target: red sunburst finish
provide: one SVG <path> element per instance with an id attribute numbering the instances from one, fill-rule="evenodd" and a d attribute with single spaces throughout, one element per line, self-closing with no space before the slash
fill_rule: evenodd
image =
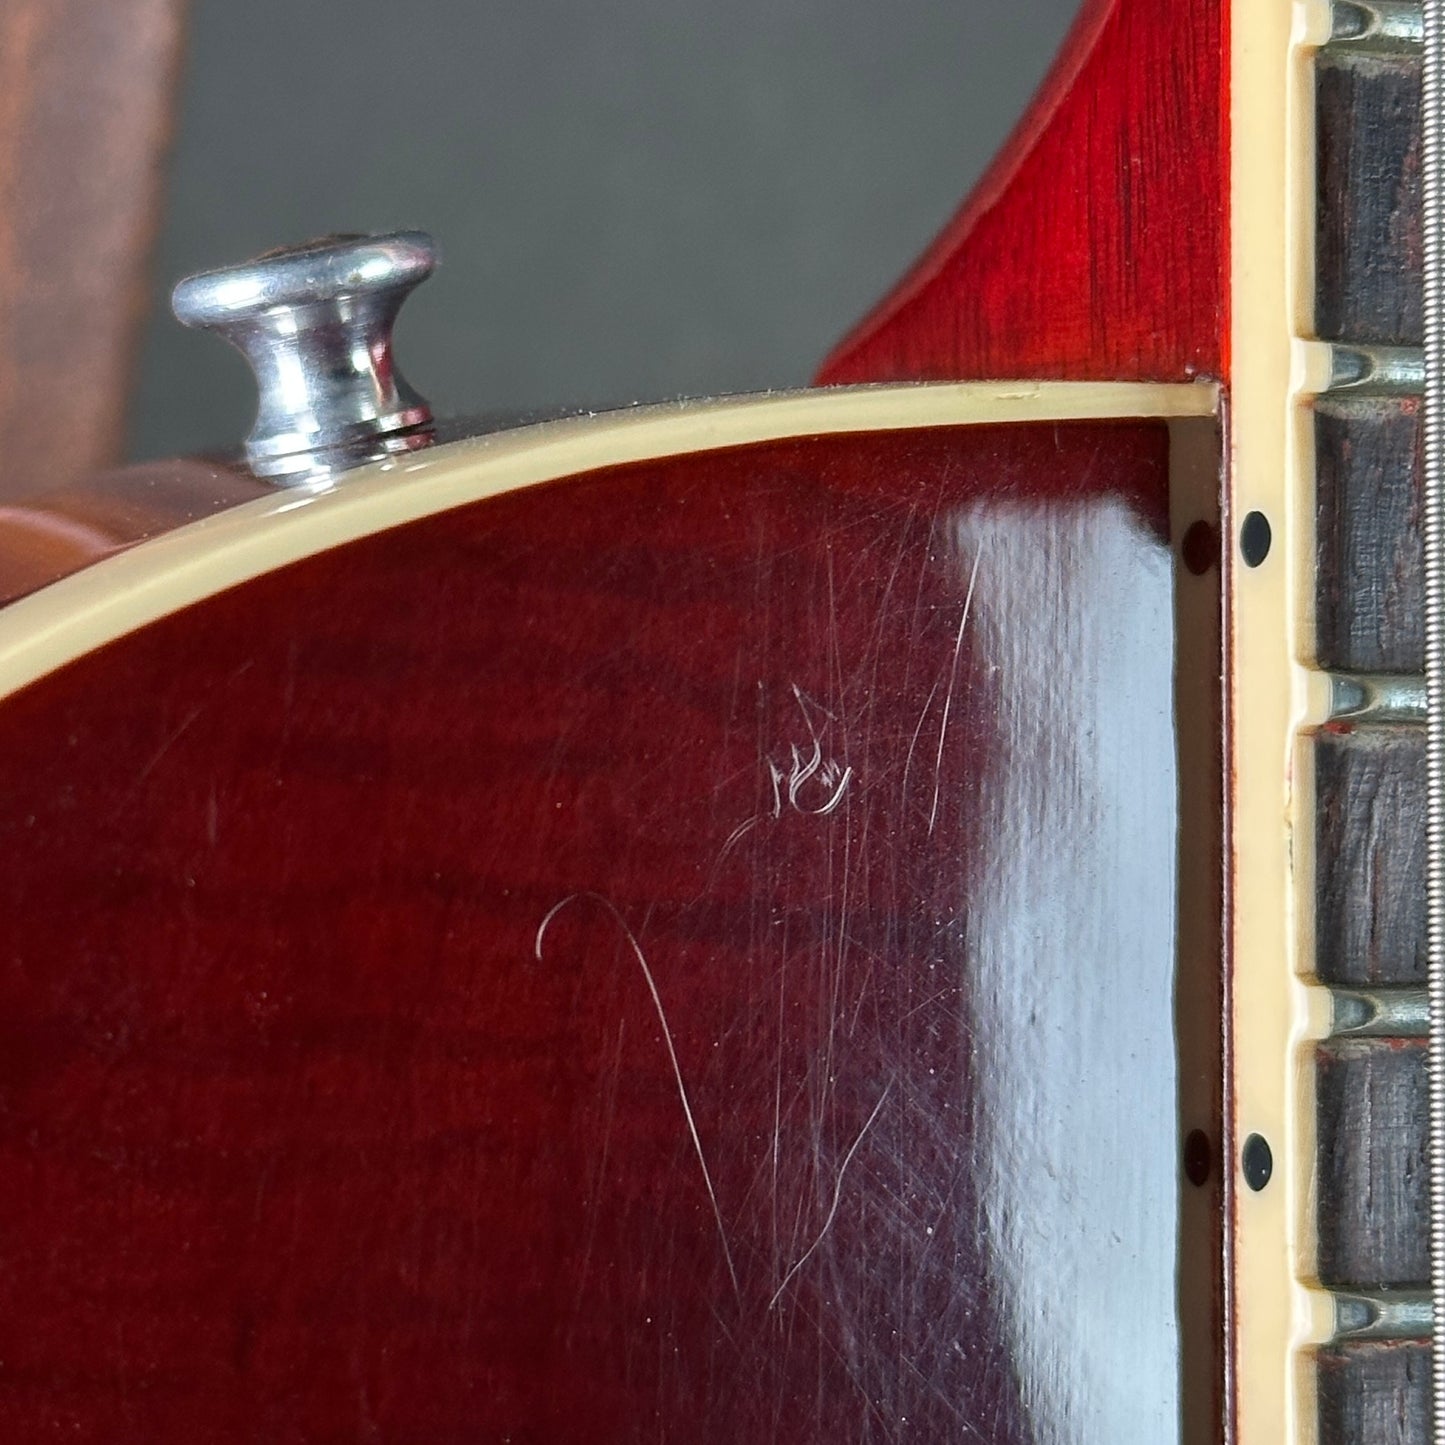
<path id="1" fill-rule="evenodd" d="M 1056 67 L 1011 141 L 949 226 L 893 293 L 841 344 L 819 372 L 820 383 L 1007 377 L 1165 381 L 1227 378 L 1228 155 L 1228 10 L 1224 0 L 1088 0 Z"/>

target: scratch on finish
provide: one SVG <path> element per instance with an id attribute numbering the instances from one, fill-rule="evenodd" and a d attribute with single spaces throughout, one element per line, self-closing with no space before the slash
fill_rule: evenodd
<path id="1" fill-rule="evenodd" d="M 937 694 L 939 683 L 936 679 L 921 712 L 907 751 L 900 790 L 900 802 L 906 802 L 908 781 L 918 742 L 924 725 Z"/>
<path id="2" fill-rule="evenodd" d="M 811 753 L 805 762 L 797 746 L 790 745 L 791 765 L 787 790 L 788 803 L 797 813 L 814 816 L 829 816 L 840 805 L 853 775 L 852 766 L 843 766 L 833 759 L 823 760 L 821 738 L 806 705 L 811 701 L 795 683 L 792 690 L 810 737 Z M 828 800 L 819 807 L 810 808 L 799 802 L 799 792 L 816 774 L 825 790 L 831 790 Z M 779 785 L 781 781 L 781 771 L 769 762 L 773 780 L 775 808 L 780 811 Z M 830 720 L 833 716 L 820 708 Z"/>
<path id="3" fill-rule="evenodd" d="M 190 729 L 204 712 L 204 704 L 197 704 L 185 717 L 178 726 L 174 728 L 161 744 L 159 748 L 140 770 L 135 779 L 136 785 L 143 783 L 160 763 L 171 749 Z"/>
<path id="4" fill-rule="evenodd" d="M 766 761 L 772 799 L 766 808 L 741 822 L 725 841 L 713 865 L 713 877 L 740 841 L 762 822 L 781 819 L 785 798 L 788 807 L 803 817 L 824 817 L 832 815 L 843 803 L 854 777 L 854 769 L 833 758 L 824 759 L 821 736 L 808 709 L 809 702 L 831 720 L 832 716 L 794 683 L 792 690 L 809 735 L 810 747 L 806 754 L 795 744 L 789 744 L 790 764 L 786 767 L 769 757 Z M 800 799 L 800 792 L 815 778 L 826 795 L 825 801 L 813 808 Z"/>
<path id="5" fill-rule="evenodd" d="M 929 836 L 933 834 L 938 814 L 941 784 L 941 770 L 948 722 L 957 679 L 957 672 L 963 639 L 970 613 L 982 551 L 976 552 L 962 611 L 959 627 L 950 667 L 948 683 L 940 726 L 936 759 L 934 788 L 928 828 Z"/>
<path id="6" fill-rule="evenodd" d="M 869 1131 L 877 1119 L 892 1089 L 893 1080 L 883 1090 L 872 1112 L 845 1155 L 839 1168 L 832 1200 L 827 1216 L 816 1238 L 787 1272 L 768 1304 L 768 1311 L 773 1309 L 789 1284 L 820 1246 L 834 1222 L 839 1208 L 844 1180 L 849 1166 Z"/>
<path id="7" fill-rule="evenodd" d="M 686 1124 L 700 1167 L 715 1219 L 727 1269 L 735 1294 L 740 1297 L 741 1292 L 726 1228 L 676 1051 L 673 1035 L 655 979 L 637 939 L 615 904 L 601 894 L 585 891 L 568 895 L 550 909 L 539 925 L 534 944 L 535 958 L 542 962 L 545 935 L 553 920 L 569 906 L 584 899 L 593 901 L 611 914 L 621 930 L 635 957 L 643 975 L 662 1029 L 663 1038 L 674 1075 Z"/>
<path id="8" fill-rule="evenodd" d="M 757 814 L 741 823 L 728 838 L 720 852 L 717 863 L 721 864 L 725 860 L 732 850 L 762 819 L 763 815 Z"/>
<path id="9" fill-rule="evenodd" d="M 160 764 L 170 751 L 201 717 L 209 704 L 209 698 L 194 706 L 182 720 L 166 737 L 157 750 L 139 770 L 132 784 L 132 792 L 140 787 Z M 228 686 L 253 669 L 254 659 L 249 659 L 238 668 L 233 670 L 226 680 Z"/>

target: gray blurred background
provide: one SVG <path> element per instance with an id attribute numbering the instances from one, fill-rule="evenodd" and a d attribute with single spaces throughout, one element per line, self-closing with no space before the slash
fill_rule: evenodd
<path id="1" fill-rule="evenodd" d="M 506 6 L 444 0 L 196 0 L 153 315 L 133 410 L 131 454 L 139 458 L 236 442 L 250 426 L 254 393 L 243 362 L 215 339 L 188 333 L 170 320 L 165 298 L 178 276 L 320 233 L 416 226 L 431 230 L 442 246 L 444 267 L 409 302 L 397 334 L 403 368 L 443 414 L 586 406 L 803 384 L 835 341 L 873 305 L 944 223 L 1015 123 L 1072 21 L 1079 0 L 526 0 Z"/>

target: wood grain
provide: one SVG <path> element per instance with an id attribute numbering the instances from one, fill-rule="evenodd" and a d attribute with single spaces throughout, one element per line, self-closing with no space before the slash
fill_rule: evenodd
<path id="1" fill-rule="evenodd" d="M 1331 729 L 1313 738 L 1316 809 L 1315 868 L 1316 973 L 1323 983 L 1342 986 L 1423 985 L 1425 972 L 1425 835 L 1424 812 L 1425 744 L 1423 728 L 1402 726 L 1385 728 Z"/>
<path id="2" fill-rule="evenodd" d="M 1318 1445 L 1425 1445 L 1428 1440 L 1430 1353 L 1426 1342 L 1402 1341 L 1342 1345 L 1319 1350 L 1317 1357 L 1319 1386 L 1318 1407 Z"/>
<path id="3" fill-rule="evenodd" d="M 92 468 L 117 463 L 122 446 L 130 370 L 149 291 L 148 263 L 157 214 L 181 41 L 184 0 L 8 0 L 0 9 L 0 456 L 0 499 L 49 483 L 61 484 Z"/>
<path id="4" fill-rule="evenodd" d="M 819 371 L 820 383 L 1006 377 L 1181 381 L 1201 376 L 1226 379 L 1228 318 L 1227 7 L 1222 0 L 1090 0 L 1028 114 L 965 205 L 893 293 L 838 348 Z"/>
<path id="5" fill-rule="evenodd" d="M 1316 68 L 1317 180 L 1317 233 L 1316 246 L 1317 330 L 1322 337 L 1364 343 L 1419 346 L 1422 342 L 1423 266 L 1423 221 L 1420 168 L 1421 120 L 1421 64 L 1419 53 L 1398 55 L 1347 48 L 1323 50 Z"/>
<path id="6" fill-rule="evenodd" d="M 915 1439 L 1178 1438 L 1173 566 L 1165 528 L 1166 424 L 977 427 L 797 441 L 626 468 L 479 503 L 308 559 L 130 635 L 9 699 L 0 719 L 0 1437 L 113 1445 L 339 1442 L 880 1440 Z"/>
<path id="7" fill-rule="evenodd" d="M 1422 524 L 1421 402 L 1413 397 L 1322 398 L 1315 406 L 1316 472 L 1316 660 L 1321 667 L 1364 672 L 1421 673 L 1424 665 L 1424 600 Z"/>
<path id="8" fill-rule="evenodd" d="M 1427 1286 L 1429 1277 L 1425 1043 L 1419 1039 L 1330 1043 L 1318 1048 L 1316 1074 L 1318 1147 L 1318 1276 L 1325 1285 L 1377 1289 Z"/>

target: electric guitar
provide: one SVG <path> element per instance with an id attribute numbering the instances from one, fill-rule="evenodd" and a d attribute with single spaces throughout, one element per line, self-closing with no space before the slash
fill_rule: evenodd
<path id="1" fill-rule="evenodd" d="M 1425 1183 L 1419 9 L 1408 4 L 1095 0 L 1009 147 L 932 249 L 800 391 L 568 417 L 479 435 L 434 420 L 392 359 L 390 322 L 432 262 L 425 236 L 332 237 L 182 282 L 176 312 L 244 349 L 262 400 L 245 452 L 132 468 L 10 502 L 0 519 L 0 1438 L 86 1442 L 887 1441 L 1424 1443 L 1430 1321 Z"/>

